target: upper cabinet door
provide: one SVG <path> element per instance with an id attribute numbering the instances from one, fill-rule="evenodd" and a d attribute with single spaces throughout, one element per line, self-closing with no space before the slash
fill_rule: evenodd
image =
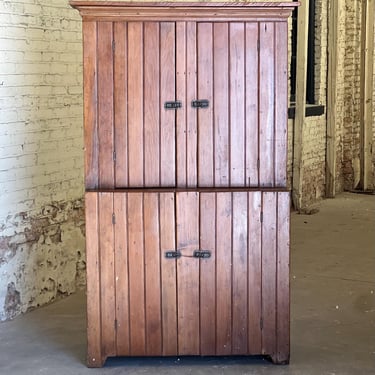
<path id="1" fill-rule="evenodd" d="M 167 187 L 286 187 L 287 101 L 287 22 L 89 22 L 84 22 L 85 52 L 85 78 L 86 188 Z"/>

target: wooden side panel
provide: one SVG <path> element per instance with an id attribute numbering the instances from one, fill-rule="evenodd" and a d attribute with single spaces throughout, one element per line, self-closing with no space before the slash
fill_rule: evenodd
<path id="1" fill-rule="evenodd" d="M 188 257 L 182 257 L 177 260 L 177 282 L 178 288 L 177 292 L 178 306 L 178 355 L 195 355 L 200 352 L 199 313 L 200 309 L 199 300 L 199 259 Z M 193 254 L 194 250 L 199 249 L 199 193 L 193 192 L 182 192 L 177 194 L 176 198 L 177 226 L 177 247 L 183 255 L 189 256 Z"/>
<path id="2" fill-rule="evenodd" d="M 99 237 L 100 259 L 100 272 L 101 294 L 101 315 L 102 337 L 102 348 L 104 356 L 112 356 L 116 355 L 115 312 L 116 299 L 114 277 L 115 279 L 114 256 L 114 228 L 112 220 L 113 210 L 113 193 L 99 193 Z"/>
<path id="3" fill-rule="evenodd" d="M 249 341 L 248 345 L 250 354 L 259 354 L 262 350 L 262 334 L 261 330 L 262 306 L 262 225 L 261 221 L 262 199 L 262 192 L 249 192 L 248 210 L 249 214 L 248 225 L 248 233 L 249 237 L 248 248 L 248 290 L 249 330 L 248 337 Z"/>
<path id="4" fill-rule="evenodd" d="M 144 152 L 143 142 L 144 144 L 143 134 L 144 130 L 143 125 L 143 86 L 144 88 L 143 71 L 143 23 L 139 22 L 129 22 L 128 25 L 128 77 L 127 81 L 128 99 L 128 137 L 127 141 L 129 173 L 128 180 L 129 187 L 142 187 L 144 184 Z"/>
<path id="5" fill-rule="evenodd" d="M 128 224 L 128 241 L 129 263 L 129 287 L 130 327 L 130 354 L 138 356 L 146 354 L 146 348 L 145 335 L 146 331 L 145 316 L 145 283 L 144 260 L 144 228 L 143 205 L 143 197 L 142 193 L 133 193 L 128 195 L 128 208 L 127 212 Z"/>
<path id="6" fill-rule="evenodd" d="M 232 278 L 232 354 L 241 355 L 248 354 L 248 263 L 248 201 L 246 192 L 237 192 L 233 194 L 233 201 L 232 205 L 233 209 L 232 216 L 233 214 L 232 263 L 233 265 Z"/>
<path id="7" fill-rule="evenodd" d="M 159 194 L 155 193 L 144 193 L 144 230 L 145 284 L 146 314 L 145 312 L 146 322 L 146 354 L 153 356 L 162 355 L 162 337 L 161 326 L 162 322 L 161 315 L 161 292 L 160 257 L 160 236 L 159 213 Z"/>
<path id="8" fill-rule="evenodd" d="M 144 79 L 146 87 L 144 91 L 144 170 L 145 186 L 149 187 L 156 186 L 160 186 L 160 172 L 169 166 L 160 165 L 160 87 L 160 67 L 159 65 L 160 61 L 159 48 L 160 38 L 160 23 L 146 22 L 144 26 Z M 141 143 L 137 146 L 141 147 Z"/>
<path id="9" fill-rule="evenodd" d="M 245 126 L 245 41 L 245 23 L 230 23 L 230 151 L 230 157 L 231 161 L 230 170 L 230 182 L 231 186 L 244 186 L 245 182 L 245 163 L 246 159 L 245 146 L 246 135 Z"/>
<path id="10" fill-rule="evenodd" d="M 98 22 L 98 43 L 97 47 L 98 63 L 98 138 L 101 142 L 98 142 L 99 150 L 99 188 L 114 188 L 114 162 L 113 158 L 114 144 L 114 124 L 113 101 L 113 51 L 112 47 L 113 37 L 113 30 L 111 22 Z"/>
<path id="11" fill-rule="evenodd" d="M 199 248 L 203 250 L 207 250 L 211 251 L 211 258 L 200 260 L 200 341 L 201 355 L 216 355 L 216 295 L 215 291 L 216 287 L 216 226 L 215 216 L 216 218 L 216 198 L 214 193 L 200 193 L 200 244 Z"/>
<path id="12" fill-rule="evenodd" d="M 116 153 L 115 170 L 115 187 L 124 187 L 128 186 L 128 143 L 127 139 L 128 133 L 127 110 L 127 102 L 128 98 L 127 87 L 127 61 L 128 57 L 127 38 L 127 24 L 124 22 L 117 22 L 113 24 L 115 49 L 114 54 L 114 105 L 115 149 Z"/>
<path id="13" fill-rule="evenodd" d="M 213 117 L 213 28 L 213 23 L 198 23 L 198 30 L 197 44 L 198 56 L 198 98 L 192 98 L 192 100 L 197 99 L 201 100 L 206 99 L 210 102 L 208 108 L 195 109 L 198 113 L 198 185 L 202 187 L 210 187 L 214 186 L 214 140 Z"/>
<path id="14" fill-rule="evenodd" d="M 187 114 L 187 99 L 186 90 L 187 80 L 186 73 L 187 53 L 186 22 L 178 22 L 176 25 L 176 98 L 183 103 L 182 107 L 176 111 L 176 122 L 177 150 L 176 161 L 177 187 L 187 187 L 187 161 L 188 157 L 187 150 L 187 137 L 188 139 L 186 118 Z"/>
<path id="15" fill-rule="evenodd" d="M 277 320 L 277 359 L 279 363 L 289 363 L 290 343 L 290 310 L 289 275 L 289 262 L 290 220 L 290 194 L 285 192 L 283 193 L 278 193 L 277 214 L 278 230 L 277 237 Z"/>
<path id="16" fill-rule="evenodd" d="M 258 74 L 259 70 L 259 57 L 257 44 L 259 39 L 258 29 L 259 29 L 258 23 L 246 23 L 246 37 L 245 56 L 246 62 L 245 66 L 246 102 L 246 166 L 245 186 L 258 186 L 259 181 L 258 170 L 259 146 L 259 120 L 258 107 L 259 89 L 260 91 Z"/>
<path id="17" fill-rule="evenodd" d="M 259 122 L 260 132 L 259 149 L 260 169 L 259 182 L 260 186 L 274 186 L 274 139 L 275 97 L 275 89 L 274 80 L 275 76 L 274 33 L 274 23 L 260 23 L 260 44 L 259 67 L 260 80 L 259 84 L 261 88 L 259 96 L 259 114 L 260 118 Z"/>
<path id="18" fill-rule="evenodd" d="M 186 169 L 187 179 L 186 177 L 187 187 L 196 187 L 198 183 L 198 162 L 197 158 L 198 140 L 198 133 L 197 124 L 198 114 L 196 109 L 192 107 L 190 101 L 197 98 L 197 26 L 195 22 L 186 22 L 186 75 L 187 79 L 186 84 L 186 128 L 187 126 L 186 142 L 187 162 Z"/>
<path id="19" fill-rule="evenodd" d="M 176 180 L 175 131 L 175 125 L 176 115 L 175 110 L 168 109 L 164 109 L 164 103 L 167 101 L 172 101 L 176 100 L 175 79 L 176 65 L 175 58 L 175 23 L 171 22 L 164 22 L 160 24 L 160 66 L 161 70 L 160 79 L 160 97 L 163 108 L 161 111 L 160 122 L 160 132 L 161 136 L 160 140 L 161 154 L 160 158 L 161 168 L 161 179 L 160 181 L 162 186 L 175 186 Z"/>
<path id="20" fill-rule="evenodd" d="M 98 153 L 98 135 L 97 112 L 97 52 L 96 48 L 97 44 L 97 23 L 92 21 L 85 21 L 82 23 L 84 48 L 83 51 L 83 63 L 84 85 L 84 131 L 85 153 L 85 187 L 89 189 L 94 189 L 98 187 L 99 166 Z"/>
<path id="21" fill-rule="evenodd" d="M 275 53 L 275 118 L 275 186 L 282 187 L 286 187 L 287 181 L 286 172 L 287 174 L 287 117 L 288 101 L 287 97 L 288 93 L 288 72 L 287 61 L 288 41 L 287 22 L 280 22 L 275 24 L 275 44 L 276 48 Z"/>
<path id="22" fill-rule="evenodd" d="M 216 193 L 217 206 L 216 217 L 216 299 L 217 303 L 216 312 L 217 325 L 216 338 L 216 355 L 229 355 L 232 351 L 232 249 L 232 201 L 230 193 Z"/>
<path id="23" fill-rule="evenodd" d="M 215 171 L 214 182 L 215 186 L 225 187 L 229 185 L 229 162 L 230 158 L 229 151 L 229 28 L 228 23 L 214 23 L 214 45 L 213 50 L 214 56 L 213 60 L 214 64 L 214 127 L 214 159 Z"/>
<path id="24" fill-rule="evenodd" d="M 123 193 L 115 193 L 114 196 L 115 231 L 115 276 L 116 298 L 116 312 L 117 328 L 116 335 L 117 355 L 122 356 L 126 356 L 130 355 L 129 335 L 129 279 L 128 244 L 127 221 L 127 194 Z"/>
<path id="25" fill-rule="evenodd" d="M 177 324 L 177 263 L 175 259 L 169 259 L 165 258 L 165 251 L 172 251 L 176 249 L 175 218 L 175 198 L 173 193 L 164 193 L 160 195 L 160 247 L 161 251 L 160 255 L 161 269 L 161 285 L 162 305 L 161 309 L 162 315 L 162 354 L 166 356 L 178 355 Z"/>
<path id="26" fill-rule="evenodd" d="M 275 357 L 276 351 L 276 275 L 277 269 L 276 265 L 277 259 L 277 245 L 276 247 L 277 225 L 276 209 L 277 201 L 277 193 L 271 192 L 265 192 L 263 195 L 263 209 L 262 240 L 262 316 L 263 320 L 262 341 L 262 353 Z"/>
<path id="27" fill-rule="evenodd" d="M 100 268 L 99 245 L 99 226 L 98 217 L 99 213 L 98 200 L 98 195 L 95 193 L 85 193 L 86 236 L 86 266 L 87 288 L 87 339 L 88 343 L 87 354 L 87 362 L 89 367 L 101 367 L 105 359 L 102 355 L 101 320 L 100 315 L 101 298 L 100 289 Z"/>

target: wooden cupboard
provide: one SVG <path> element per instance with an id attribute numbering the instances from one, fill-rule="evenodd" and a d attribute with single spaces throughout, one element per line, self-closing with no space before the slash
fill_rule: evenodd
<path id="1" fill-rule="evenodd" d="M 286 189 L 287 139 L 287 19 L 296 3 L 174 3 L 71 1 L 83 16 L 86 216 L 88 320 L 88 366 L 101 367 L 108 356 L 233 355 L 263 354 L 270 356 L 275 363 L 289 363 L 289 194 Z"/>

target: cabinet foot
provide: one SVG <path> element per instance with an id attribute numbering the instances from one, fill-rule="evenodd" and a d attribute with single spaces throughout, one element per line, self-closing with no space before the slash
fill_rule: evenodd
<path id="1" fill-rule="evenodd" d="M 288 353 L 279 353 L 277 354 L 270 355 L 264 356 L 269 360 L 274 364 L 277 365 L 288 365 L 290 361 L 290 354 Z"/>
<path id="2" fill-rule="evenodd" d="M 104 364 L 107 358 L 108 357 L 100 358 L 94 358 L 91 356 L 89 357 L 88 355 L 87 360 L 87 367 L 90 368 L 99 368 L 103 367 Z"/>

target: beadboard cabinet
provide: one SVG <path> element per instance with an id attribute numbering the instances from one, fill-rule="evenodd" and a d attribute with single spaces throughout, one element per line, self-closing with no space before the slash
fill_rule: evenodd
<path id="1" fill-rule="evenodd" d="M 83 16 L 84 69 L 84 106 L 88 321 L 88 366 L 101 367 L 108 356 L 235 355 L 265 354 L 270 356 L 275 363 L 289 363 L 289 194 L 286 188 L 287 137 L 287 19 L 296 3 L 191 3 L 70 1 Z"/>

